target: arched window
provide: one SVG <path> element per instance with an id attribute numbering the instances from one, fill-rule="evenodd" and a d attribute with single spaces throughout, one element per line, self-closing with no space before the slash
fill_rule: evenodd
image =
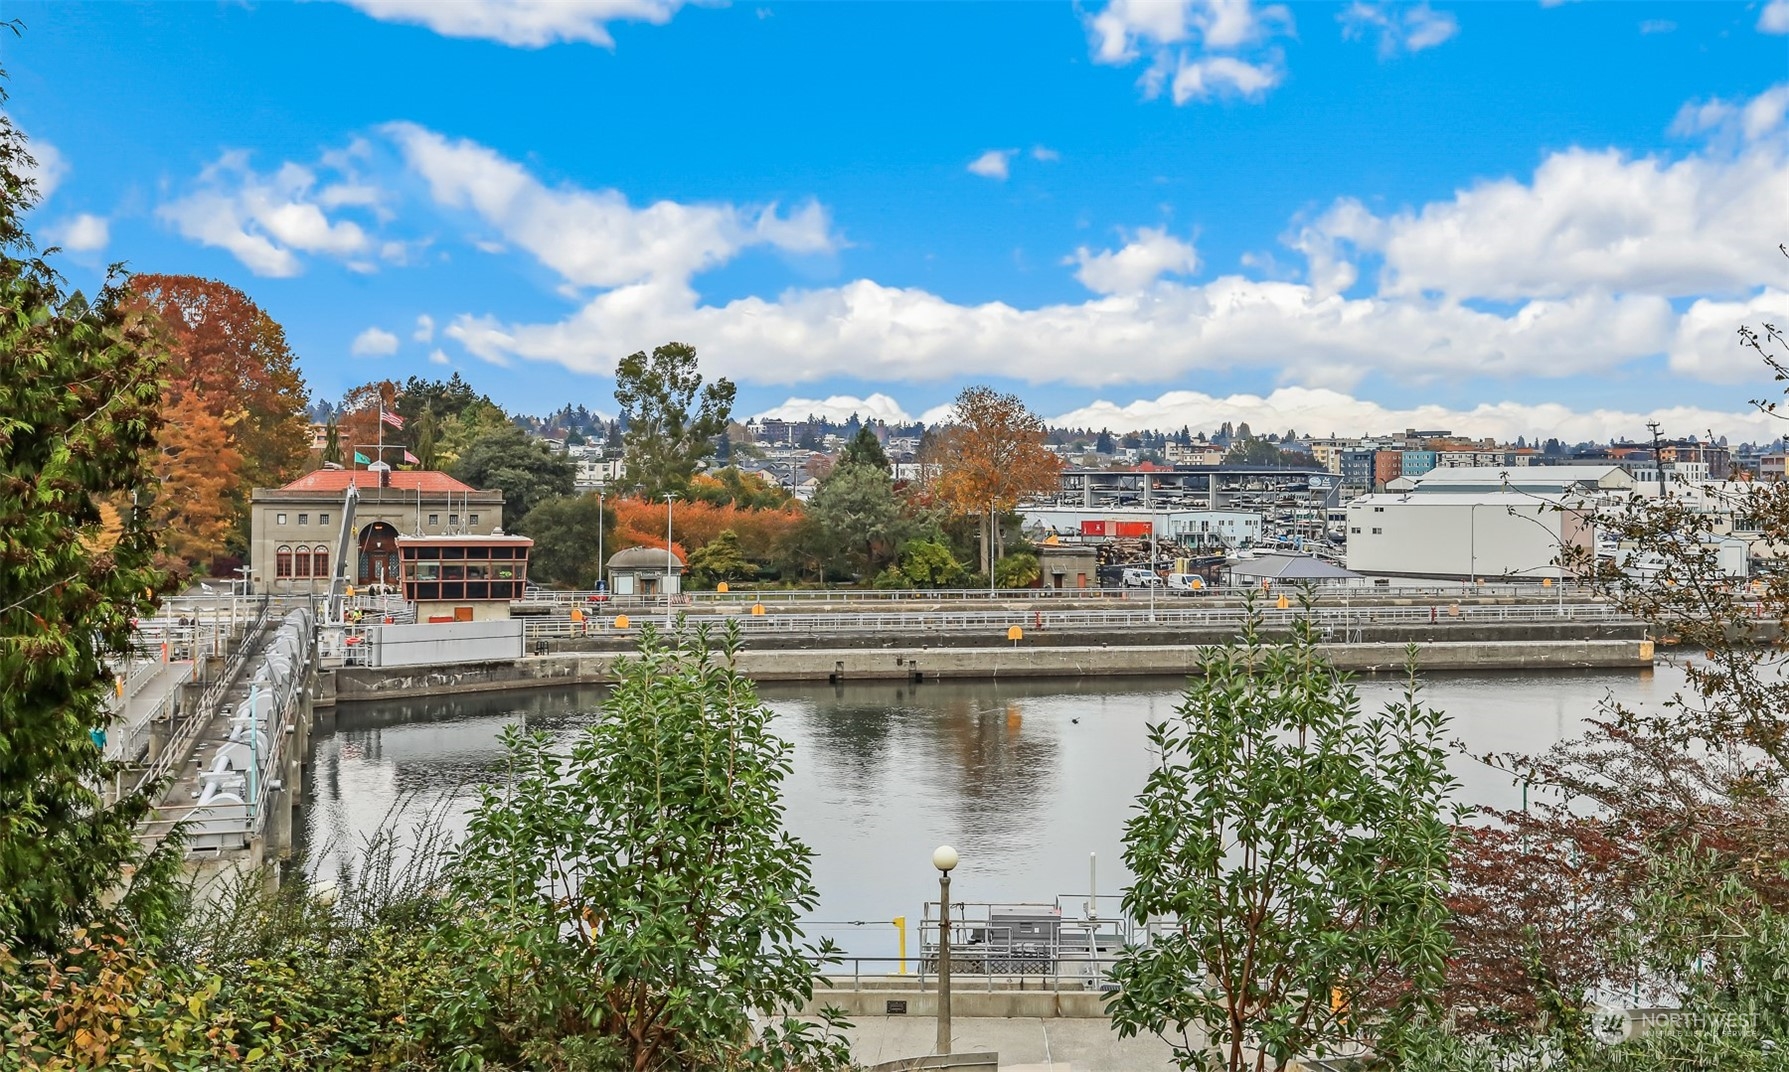
<path id="1" fill-rule="evenodd" d="M 301 578 L 307 578 L 311 576 L 311 554 L 309 549 L 301 546 L 297 550 L 295 556 L 295 567 L 294 576 Z"/>
<path id="2" fill-rule="evenodd" d="M 288 578 L 292 576 L 293 564 L 292 551 L 289 546 L 281 545 L 276 552 L 276 578 Z"/>
<path id="3" fill-rule="evenodd" d="M 329 550 L 323 546 L 317 546 L 313 552 L 313 576 L 326 578 L 330 576 L 329 567 Z"/>

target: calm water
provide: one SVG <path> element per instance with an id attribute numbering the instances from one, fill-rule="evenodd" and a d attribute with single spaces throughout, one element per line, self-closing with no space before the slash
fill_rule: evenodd
<path id="1" fill-rule="evenodd" d="M 1097 853 L 1100 889 L 1113 894 L 1125 880 L 1119 857 L 1121 826 L 1148 771 L 1145 724 L 1168 716 L 1178 702 L 1183 679 L 1114 678 L 1101 680 L 766 687 L 761 694 L 777 713 L 776 728 L 795 745 L 795 771 L 786 785 L 787 825 L 817 851 L 814 871 L 823 902 L 815 918 L 832 921 L 915 919 L 937 882 L 928 860 L 933 846 L 949 841 L 963 854 L 952 893 L 968 901 L 1044 900 L 1088 890 L 1088 853 Z M 603 691 L 586 687 L 343 706 L 333 731 L 316 734 L 304 825 L 315 867 L 384 825 L 402 825 L 430 806 L 445 805 L 455 822 L 479 783 L 499 777 L 499 732 L 512 722 L 565 739 L 593 718 Z M 1634 705 L 1658 704 L 1682 683 L 1681 671 L 1662 666 L 1657 670 L 1432 676 L 1426 683 L 1427 701 L 1448 713 L 1467 754 L 1538 749 L 1573 735 L 1608 695 Z M 1505 775 L 1461 754 L 1453 765 L 1466 803 L 1518 807 L 1522 793 Z M 833 930 L 850 950 L 871 955 L 893 952 L 892 927 Z M 1397 681 L 1382 678 L 1359 681 L 1364 706 L 1378 706 L 1398 691 Z"/>

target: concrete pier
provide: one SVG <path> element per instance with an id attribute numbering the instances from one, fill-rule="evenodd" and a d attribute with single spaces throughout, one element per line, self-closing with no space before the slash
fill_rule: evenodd
<path id="1" fill-rule="evenodd" d="M 1175 675 L 1197 673 L 1204 644 L 1090 644 L 945 647 L 888 645 L 874 648 L 746 649 L 738 655 L 741 671 L 758 681 L 923 681 L 944 679 Z M 626 649 L 532 656 L 512 662 L 394 669 L 342 668 L 334 671 L 333 696 L 337 702 L 414 697 L 610 681 L 614 664 L 632 653 Z M 1420 643 L 1418 659 L 1421 671 L 1527 670 L 1650 667 L 1653 662 L 1653 642 L 1637 636 L 1518 640 L 1491 637 Z M 1342 669 L 1367 673 L 1401 671 L 1405 658 L 1405 641 L 1324 645 L 1323 650 Z"/>

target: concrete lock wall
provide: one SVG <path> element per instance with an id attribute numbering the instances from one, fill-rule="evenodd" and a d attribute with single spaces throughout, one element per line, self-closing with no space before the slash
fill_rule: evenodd
<path id="1" fill-rule="evenodd" d="M 512 661 L 523 657 L 523 621 L 507 620 L 376 626 L 368 629 L 368 662 L 375 667 L 429 666 Z"/>

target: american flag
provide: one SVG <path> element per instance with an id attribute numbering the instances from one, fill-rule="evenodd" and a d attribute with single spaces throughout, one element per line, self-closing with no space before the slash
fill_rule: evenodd
<path id="1" fill-rule="evenodd" d="M 380 413 L 380 417 L 382 421 L 398 429 L 404 428 L 404 419 L 400 416 L 394 413 L 388 412 L 381 409 Z"/>

